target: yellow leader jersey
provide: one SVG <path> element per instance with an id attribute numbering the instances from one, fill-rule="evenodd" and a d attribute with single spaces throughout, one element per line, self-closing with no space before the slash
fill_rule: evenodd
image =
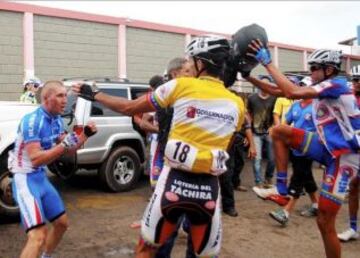
<path id="1" fill-rule="evenodd" d="M 225 161 L 229 158 L 226 150 L 234 132 L 240 130 L 244 120 L 245 107 L 242 99 L 237 96 L 226 89 L 222 82 L 212 77 L 205 76 L 197 78 L 179 78 L 168 82 L 157 88 L 154 92 L 149 95 L 151 103 L 158 108 L 173 107 L 174 111 L 171 127 L 167 144 L 165 150 L 165 157 L 169 166 L 196 173 L 209 173 L 217 175 L 226 171 Z"/>
<path id="2" fill-rule="evenodd" d="M 280 116 L 280 120 L 281 124 L 286 124 L 286 120 L 285 118 L 288 111 L 293 102 L 293 100 L 282 97 L 278 97 L 276 101 L 274 106 L 273 113 L 274 113 Z"/>

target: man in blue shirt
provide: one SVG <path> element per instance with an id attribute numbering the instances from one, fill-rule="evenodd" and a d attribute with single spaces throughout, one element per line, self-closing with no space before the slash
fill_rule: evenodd
<path id="1" fill-rule="evenodd" d="M 20 256 L 22 258 L 38 257 L 41 250 L 43 250 L 42 258 L 49 258 L 61 239 L 68 226 L 68 218 L 65 212 L 64 205 L 58 193 L 49 181 L 46 175 L 45 166 L 66 153 L 75 151 L 92 135 L 96 132 L 95 124 L 91 123 L 88 124 L 80 135 L 73 133 L 65 134 L 62 119 L 59 115 L 63 112 L 67 102 L 67 96 L 65 86 L 59 81 L 49 81 L 45 85 L 41 93 L 42 104 L 39 108 L 23 117 L 19 126 L 14 149 L 9 156 L 9 168 L 13 175 L 13 191 L 15 199 L 19 206 L 22 222 L 27 234 L 27 241 Z M 52 226 L 48 231 L 46 226 L 46 221 L 51 222 Z"/>

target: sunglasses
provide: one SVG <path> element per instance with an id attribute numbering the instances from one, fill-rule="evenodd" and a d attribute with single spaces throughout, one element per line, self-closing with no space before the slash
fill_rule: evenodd
<path id="1" fill-rule="evenodd" d="M 32 85 L 35 87 L 33 88 L 37 88 L 41 85 L 37 84 Z"/>
<path id="2" fill-rule="evenodd" d="M 359 83 L 360 79 L 360 78 L 353 78 L 352 81 L 353 82 Z"/>
<path id="3" fill-rule="evenodd" d="M 321 67 L 323 66 L 317 65 L 313 65 L 311 66 L 310 67 L 310 71 L 313 72 L 317 71 L 323 68 Z"/>

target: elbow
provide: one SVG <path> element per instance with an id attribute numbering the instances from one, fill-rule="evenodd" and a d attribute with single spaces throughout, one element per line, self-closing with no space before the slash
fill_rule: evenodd
<path id="1" fill-rule="evenodd" d="M 284 92 L 284 94 L 285 98 L 290 99 L 296 99 L 296 94 L 295 96 L 294 92 L 290 91 L 286 92 Z"/>

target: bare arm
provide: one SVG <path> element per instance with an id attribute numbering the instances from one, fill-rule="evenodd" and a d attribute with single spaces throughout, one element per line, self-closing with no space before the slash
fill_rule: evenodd
<path id="1" fill-rule="evenodd" d="M 271 63 L 265 66 L 265 67 L 269 73 L 270 74 L 271 74 L 276 83 L 276 84 L 281 90 L 284 94 L 285 97 L 289 99 L 301 99 L 314 98 L 318 97 L 318 92 L 316 92 L 313 88 L 309 87 L 299 87 L 295 85 L 284 75 L 276 68 L 274 64 Z"/>
<path id="2" fill-rule="evenodd" d="M 95 95 L 95 100 L 101 103 L 107 107 L 117 112 L 125 114 L 130 116 L 134 115 L 138 113 L 142 113 L 155 111 L 155 107 L 147 100 L 147 95 L 144 95 L 134 100 L 129 100 L 125 98 L 121 97 L 118 97 L 112 96 L 101 92 Z"/>
<path id="3" fill-rule="evenodd" d="M 78 148 L 80 148 L 88 138 L 83 131 L 78 137 L 79 143 L 78 141 L 77 145 L 70 149 L 65 148 L 63 144 L 58 144 L 50 149 L 48 150 L 43 150 L 41 147 L 40 142 L 36 141 L 37 142 L 31 142 L 25 145 L 25 149 L 30 157 L 31 162 L 34 167 L 38 167 L 44 165 L 46 165 L 54 161 L 64 154 L 70 155 L 75 153 Z M 98 131 L 97 130 L 95 124 L 96 123 L 90 122 L 86 125 L 94 132 Z M 65 137 L 63 134 L 60 138 L 61 142 Z"/>
<path id="4" fill-rule="evenodd" d="M 256 151 L 255 144 L 253 138 L 253 136 L 251 128 L 249 128 L 245 130 L 245 135 L 247 140 L 249 144 L 248 155 L 247 157 L 251 159 L 255 158 L 256 156 Z"/>
<path id="5" fill-rule="evenodd" d="M 281 124 L 280 116 L 276 113 L 273 113 L 273 117 L 274 125 L 276 126 Z"/>
<path id="6" fill-rule="evenodd" d="M 245 78 L 255 86 L 265 92 L 271 95 L 279 97 L 285 96 L 281 89 L 276 86 L 276 85 L 266 82 L 263 81 L 250 76 Z"/>

